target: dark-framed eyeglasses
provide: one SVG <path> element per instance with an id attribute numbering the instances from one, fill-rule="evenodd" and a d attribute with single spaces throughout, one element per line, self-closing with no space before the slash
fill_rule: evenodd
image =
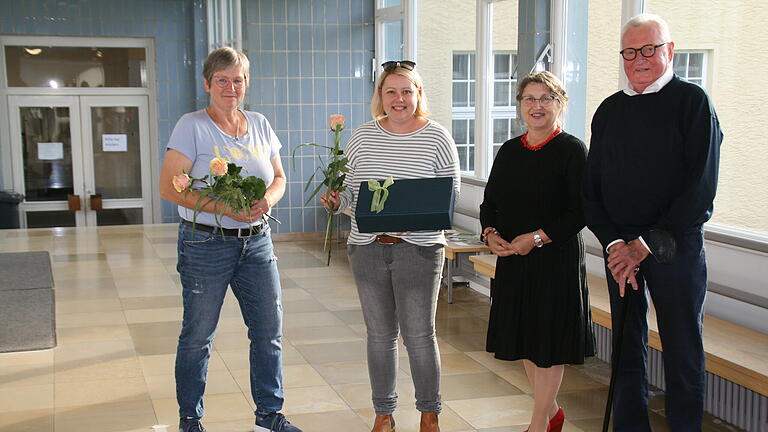
<path id="1" fill-rule="evenodd" d="M 643 57 L 648 58 L 653 56 L 656 52 L 657 48 L 661 47 L 667 44 L 669 42 L 665 42 L 657 45 L 651 44 L 647 44 L 639 48 L 625 48 L 619 52 L 625 61 L 633 61 L 637 56 L 638 51 Z"/>
<path id="2" fill-rule="evenodd" d="M 539 98 L 535 98 L 531 96 L 526 96 L 521 98 L 522 104 L 528 106 L 533 106 L 538 101 L 542 107 L 549 107 L 557 98 L 551 95 L 546 95 Z"/>
<path id="3" fill-rule="evenodd" d="M 385 72 L 390 72 L 397 68 L 402 68 L 406 69 L 410 71 L 414 70 L 416 63 L 412 61 L 408 60 L 401 60 L 397 61 L 389 61 L 382 63 L 382 67 Z"/>
<path id="4" fill-rule="evenodd" d="M 217 85 L 217 87 L 224 89 L 224 88 L 228 88 L 233 87 L 236 89 L 241 89 L 245 86 L 246 80 L 244 77 L 236 77 L 232 79 L 225 77 L 213 77 L 211 81 Z"/>

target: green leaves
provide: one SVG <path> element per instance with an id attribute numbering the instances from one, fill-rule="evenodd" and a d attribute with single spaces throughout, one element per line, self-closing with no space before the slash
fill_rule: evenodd
<path id="1" fill-rule="evenodd" d="M 196 190 L 201 194 L 196 202 L 194 217 L 195 221 L 201 209 L 211 202 L 218 200 L 228 205 L 220 207 L 220 211 L 215 216 L 220 228 L 220 218 L 224 213 L 227 206 L 236 212 L 249 212 L 253 202 L 263 199 L 267 188 L 263 179 L 253 176 L 243 177 L 241 173 L 242 167 L 230 162 L 227 165 L 227 172 L 222 175 L 207 174 L 201 178 L 190 178 L 193 182 L 197 181 L 204 185 Z M 273 217 L 265 215 L 278 222 Z"/>

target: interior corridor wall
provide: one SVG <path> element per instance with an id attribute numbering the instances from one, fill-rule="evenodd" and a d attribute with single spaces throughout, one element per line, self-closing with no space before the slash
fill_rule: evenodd
<path id="1" fill-rule="evenodd" d="M 134 37 L 153 38 L 155 42 L 157 99 L 149 102 L 157 105 L 156 127 L 159 144 L 157 157 L 162 160 L 172 128 L 181 115 L 204 105 L 206 99 L 197 78 L 202 73 L 200 64 L 206 53 L 205 36 L 205 0 L 102 0 L 98 1 L 80 0 L 27 0 L 21 1 L 1 0 L 0 5 L 0 34 L 13 35 L 31 35 L 113 37 Z M 162 200 L 162 222 L 172 222 L 178 220 L 175 206 Z"/>
<path id="2" fill-rule="evenodd" d="M 346 128 L 341 135 L 345 145 L 353 129 L 371 119 L 369 102 L 373 91 L 372 64 L 374 53 L 374 2 L 355 0 L 250 0 L 243 3 L 244 19 L 244 47 L 251 62 L 251 87 L 246 98 L 247 108 L 263 113 L 269 120 L 283 145 L 281 156 L 289 180 L 285 196 L 275 207 L 273 214 L 282 221 L 281 225 L 272 224 L 273 233 L 325 231 L 326 213 L 316 199 L 305 205 L 308 193 L 303 192 L 304 185 L 320 163 L 317 158 L 326 159 L 327 150 L 304 147 L 293 161 L 290 154 L 302 143 L 312 142 L 331 146 L 333 137 L 329 129 L 328 116 L 339 112 L 347 118 Z M 345 216 L 340 218 L 348 230 L 349 219 Z"/>

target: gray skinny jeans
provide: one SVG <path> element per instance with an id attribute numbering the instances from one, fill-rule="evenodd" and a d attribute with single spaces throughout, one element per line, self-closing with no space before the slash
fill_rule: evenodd
<path id="1" fill-rule="evenodd" d="M 349 260 L 355 279 L 367 330 L 367 356 L 373 403 L 377 415 L 388 415 L 394 411 L 397 403 L 396 382 L 398 363 L 397 345 L 398 335 L 401 330 L 409 358 L 411 373 L 415 389 L 416 407 L 421 412 L 441 412 L 440 381 L 440 359 L 435 332 L 435 316 L 444 256 L 443 245 L 419 246 L 405 242 L 385 246 L 374 242 L 367 245 L 348 245 Z"/>

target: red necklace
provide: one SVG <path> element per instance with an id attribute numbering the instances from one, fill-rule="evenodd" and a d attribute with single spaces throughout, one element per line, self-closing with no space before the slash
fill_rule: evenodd
<path id="1" fill-rule="evenodd" d="M 530 145 L 527 139 L 528 133 L 527 132 L 521 136 L 521 140 L 525 148 L 534 151 L 538 151 L 558 135 L 561 133 L 561 128 L 558 126 L 548 138 L 544 140 L 540 145 L 534 146 Z"/>

